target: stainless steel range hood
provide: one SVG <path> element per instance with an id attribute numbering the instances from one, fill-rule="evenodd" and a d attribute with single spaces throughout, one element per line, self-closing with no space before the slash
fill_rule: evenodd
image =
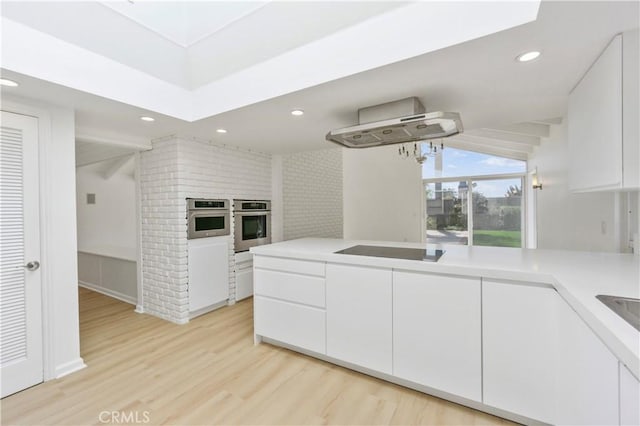
<path id="1" fill-rule="evenodd" d="M 424 107 L 416 97 L 413 97 L 365 108 L 358 110 L 359 118 L 359 124 L 354 126 L 331 131 L 326 136 L 326 140 L 351 148 L 361 148 L 442 138 L 464 132 L 459 113 L 449 112 L 436 112 L 426 113 Z"/>

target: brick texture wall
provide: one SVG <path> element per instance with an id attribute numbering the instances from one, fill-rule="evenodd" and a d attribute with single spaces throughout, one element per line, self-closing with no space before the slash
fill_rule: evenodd
<path id="1" fill-rule="evenodd" d="M 283 236 L 284 240 L 306 237 L 316 237 L 343 238 L 343 183 L 342 150 L 338 148 L 324 150 L 296 153 L 282 156 L 282 196 Z"/>
<path id="2" fill-rule="evenodd" d="M 187 323 L 189 315 L 186 198 L 259 199 L 271 199 L 271 155 L 217 145 L 210 142 L 179 138 L 170 138 L 154 142 L 152 150 L 141 153 L 140 174 L 142 230 L 143 311 L 177 323 Z M 233 239 L 234 225 L 232 221 L 229 241 L 230 303 L 235 302 L 235 284 Z"/>

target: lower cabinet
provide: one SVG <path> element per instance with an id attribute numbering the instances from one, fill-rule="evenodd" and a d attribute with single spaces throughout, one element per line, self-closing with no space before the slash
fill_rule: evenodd
<path id="1" fill-rule="evenodd" d="M 481 294 L 480 279 L 445 276 L 421 273 L 393 271 L 393 372 L 394 376 L 479 402 L 482 400 L 481 353 Z"/>
<path id="2" fill-rule="evenodd" d="M 619 364 L 620 378 L 620 424 L 625 426 L 640 425 L 640 383 L 622 363 Z"/>
<path id="3" fill-rule="evenodd" d="M 566 425 L 619 425 L 618 360 L 586 325 L 583 321 L 553 289 L 525 283 L 487 280 L 483 278 L 482 289 L 483 312 L 483 390 L 485 404 L 548 423 Z"/>
<path id="4" fill-rule="evenodd" d="M 188 240 L 188 282 L 189 310 L 192 316 L 200 314 L 213 306 L 226 301 L 229 297 L 229 248 L 228 237 L 224 236 L 193 239 Z"/>
<path id="5" fill-rule="evenodd" d="M 329 356 L 386 374 L 392 374 L 392 269 L 387 269 L 331 264 L 327 264 L 326 269 L 327 356 Z"/>
<path id="6" fill-rule="evenodd" d="M 322 354 L 326 354 L 326 328 L 324 263 L 262 256 L 256 255 L 254 259 L 254 291 L 254 333 L 258 336 L 262 336 L 297 347 Z"/>
<path id="7" fill-rule="evenodd" d="M 483 279 L 482 283 L 483 351 L 483 369 L 484 377 L 483 388 L 485 404 L 548 423 L 556 423 L 555 414 L 555 373 L 556 324 L 554 317 L 557 294 L 552 288 L 531 284 Z"/>
<path id="8" fill-rule="evenodd" d="M 250 252 L 235 253 L 235 300 L 239 301 L 252 296 L 254 292 L 253 273 L 253 258 Z"/>
<path id="9" fill-rule="evenodd" d="M 544 284 L 445 275 L 261 256 L 255 256 L 254 330 L 256 334 L 380 373 L 386 374 L 540 422 L 565 425 L 640 425 L 640 384 L 606 347 L 554 289 Z"/>
<path id="10" fill-rule="evenodd" d="M 557 423 L 576 425 L 614 425 L 619 423 L 618 360 L 586 325 L 564 300 L 559 299 L 557 306 L 558 341 L 557 356 Z"/>
<path id="11" fill-rule="evenodd" d="M 295 303 L 267 298 L 256 295 L 254 299 L 254 319 L 255 323 L 254 330 L 255 334 L 273 339 L 285 343 L 322 354 L 326 353 L 325 313 L 322 309 L 300 305 Z"/>

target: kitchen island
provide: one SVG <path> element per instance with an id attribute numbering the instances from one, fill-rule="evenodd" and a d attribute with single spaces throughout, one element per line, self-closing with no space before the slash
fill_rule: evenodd
<path id="1" fill-rule="evenodd" d="M 483 247 L 447 246 L 438 262 L 334 253 L 356 245 L 423 248 L 424 244 L 316 239 L 301 239 L 253 248 L 255 285 L 254 324 L 256 341 L 269 342 L 465 405 L 525 423 L 617 424 L 638 423 L 640 333 L 595 297 L 598 293 L 640 299 L 640 264 L 638 256 L 614 254 Z"/>

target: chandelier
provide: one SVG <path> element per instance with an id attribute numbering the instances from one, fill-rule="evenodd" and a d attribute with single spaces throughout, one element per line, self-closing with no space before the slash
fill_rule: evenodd
<path id="1" fill-rule="evenodd" d="M 410 143 L 408 144 L 402 144 L 398 149 L 398 153 L 400 157 L 407 159 L 411 158 L 415 160 L 418 164 L 422 164 L 430 157 L 435 157 L 438 153 L 438 146 L 432 142 L 430 142 L 428 147 L 418 143 L 414 142 L 412 148 Z M 440 152 L 444 151 L 444 146 L 441 140 L 440 145 Z"/>

